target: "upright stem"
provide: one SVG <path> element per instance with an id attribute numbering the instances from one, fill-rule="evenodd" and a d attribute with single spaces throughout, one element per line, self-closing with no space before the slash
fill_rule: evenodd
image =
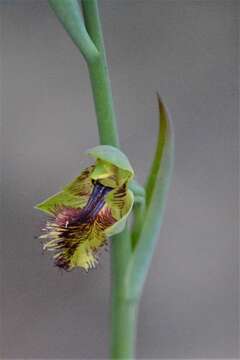
<path id="1" fill-rule="evenodd" d="M 95 0 L 84 0 L 82 1 L 85 24 L 88 32 L 99 52 L 100 56 L 92 63 L 88 63 L 89 72 L 93 94 L 98 124 L 99 135 L 101 144 L 105 144 L 118 147 L 119 143 L 116 122 L 116 120 L 113 103 L 111 87 L 107 63 L 101 26 L 98 10 L 97 3 Z"/>
<path id="2" fill-rule="evenodd" d="M 111 351 L 113 359 L 128 359 L 133 358 L 134 350 L 136 323 L 136 303 L 127 300 L 124 295 L 125 291 L 124 276 L 131 253 L 131 244 L 129 231 L 126 227 L 123 232 L 112 237 L 111 246 L 111 273 L 112 277 L 111 282 L 112 307 L 111 316 L 112 321 L 111 338 Z M 96 0 L 82 0 L 83 12 L 86 28 L 100 55 L 93 63 L 88 63 L 89 72 L 95 105 L 99 131 L 100 143 L 115 146 L 119 146 L 114 108 L 107 63 L 102 32 Z"/>
<path id="3" fill-rule="evenodd" d="M 112 324 L 116 326 L 112 326 L 112 336 L 111 351 L 112 359 L 133 359 L 135 351 L 136 330 L 137 310 L 137 304 L 134 302 L 128 301 L 124 299 L 119 299 L 115 298 L 113 310 L 115 309 L 112 314 L 113 319 L 112 320 Z"/>
<path id="4" fill-rule="evenodd" d="M 125 275 L 131 252 L 131 240 L 129 231 L 126 227 L 123 232 L 117 235 L 112 238 L 112 260 L 111 264 L 112 278 L 112 299 L 111 303 L 112 307 L 111 316 L 111 351 L 112 359 L 133 359 L 135 350 L 136 327 L 137 311 L 137 301 L 126 298 L 126 284 L 124 283 Z"/>

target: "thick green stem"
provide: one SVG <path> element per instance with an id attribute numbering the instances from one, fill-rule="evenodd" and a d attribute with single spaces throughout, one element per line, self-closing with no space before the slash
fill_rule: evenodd
<path id="1" fill-rule="evenodd" d="M 49 4 L 76 46 L 78 47 L 86 61 L 90 63 L 94 62 L 99 55 L 97 48 L 91 40 L 87 31 L 86 30 L 81 14 L 78 2 L 77 0 L 49 0 Z"/>
<path id="2" fill-rule="evenodd" d="M 137 313 L 137 303 L 135 302 L 127 301 L 123 299 L 114 298 L 113 307 L 115 310 L 112 314 L 112 324 L 116 326 L 112 326 L 112 338 L 111 349 L 112 359 L 133 359 L 135 352 L 136 329 Z"/>
<path id="3" fill-rule="evenodd" d="M 111 271 L 112 277 L 111 281 L 112 289 L 112 309 L 111 314 L 112 324 L 111 351 L 113 359 L 129 359 L 133 357 L 134 351 L 134 343 L 136 326 L 135 322 L 136 308 L 136 303 L 130 303 L 124 296 L 125 292 L 124 276 L 131 253 L 131 242 L 128 227 L 121 233 L 112 237 L 111 246 Z M 86 28 L 91 38 L 100 54 L 99 58 L 93 63 L 88 63 L 89 71 L 93 94 L 98 124 L 100 143 L 115 146 L 119 146 L 114 108 L 104 45 L 97 4 L 96 0 L 82 0 L 83 12 Z"/>
<path id="4" fill-rule="evenodd" d="M 111 353 L 112 359 L 131 359 L 134 357 L 135 347 L 137 301 L 127 299 L 126 294 L 127 293 L 125 281 L 125 274 L 131 253 L 131 241 L 129 231 L 126 227 L 123 232 L 117 235 L 112 238 L 112 289 L 112 295 L 111 304 L 112 308 L 111 313 Z"/>
<path id="5" fill-rule="evenodd" d="M 105 144 L 119 147 L 119 142 L 116 124 L 116 120 L 113 103 L 112 94 L 106 57 L 103 38 L 97 4 L 96 0 L 82 0 L 84 18 L 86 27 L 89 34 L 100 54 L 100 56 L 92 63 L 88 63 L 90 77 L 94 100 L 98 125 L 99 135 L 101 144 Z"/>

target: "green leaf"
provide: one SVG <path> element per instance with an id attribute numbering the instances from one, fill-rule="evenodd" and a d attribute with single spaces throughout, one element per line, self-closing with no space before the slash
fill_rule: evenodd
<path id="1" fill-rule="evenodd" d="M 158 97 L 160 115 L 160 130 L 156 152 L 150 176 L 146 187 L 148 203 L 148 207 L 146 212 L 143 226 L 141 231 L 140 236 L 134 251 L 130 259 L 126 275 L 125 281 L 127 296 L 130 299 L 138 298 L 142 290 L 144 283 L 152 258 L 153 254 L 158 238 L 163 218 L 166 201 L 166 198 L 171 179 L 174 157 L 174 142 L 173 127 L 167 111 L 159 96 Z"/>
<path id="2" fill-rule="evenodd" d="M 149 174 L 145 187 L 146 193 L 146 201 L 147 207 L 149 203 L 150 203 L 152 195 L 157 178 L 161 161 L 163 154 L 164 148 L 166 145 L 166 136 L 165 136 L 169 123 L 167 111 L 158 93 L 157 95 L 158 104 L 159 110 L 159 121 L 160 119 L 159 128 L 158 139 L 155 154 Z"/>

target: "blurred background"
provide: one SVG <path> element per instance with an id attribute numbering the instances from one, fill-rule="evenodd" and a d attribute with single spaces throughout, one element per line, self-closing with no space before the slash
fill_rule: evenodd
<path id="1" fill-rule="evenodd" d="M 159 91 L 169 108 L 175 125 L 176 141 L 176 157 L 175 170 L 162 231 L 141 301 L 137 345 L 137 358 L 237 358 L 238 330 L 238 248 L 237 129 L 237 66 L 237 1 L 214 0 L 147 0 L 100 0 L 99 4 L 109 64 L 121 143 L 133 165 L 139 181 L 143 184 L 152 159 L 156 138 L 158 118 L 155 92 Z M 78 174 L 85 163 L 83 152 L 99 143 L 96 122 L 86 64 L 44 0 L 3 0 L 1 4 L 1 73 L 2 139 L 1 143 L 2 175 L 1 309 L 2 359 L 94 359 L 107 358 L 109 337 L 108 327 L 110 278 L 109 253 L 104 253 L 97 269 L 88 273 L 77 271 L 62 273 L 53 267 L 50 255 L 43 256 L 38 238 L 45 216 L 33 209 L 34 205 L 53 193 Z"/>

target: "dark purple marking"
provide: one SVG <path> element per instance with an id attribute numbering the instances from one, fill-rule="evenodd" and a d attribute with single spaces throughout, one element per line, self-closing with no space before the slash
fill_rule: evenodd
<path id="1" fill-rule="evenodd" d="M 105 204 L 105 196 L 113 189 L 110 187 L 105 186 L 96 181 L 94 184 L 94 186 L 91 194 L 86 205 L 85 206 L 81 211 L 77 217 L 73 220 L 73 222 L 70 221 L 69 225 L 71 225 L 79 223 L 88 223 L 95 220 L 96 217 Z"/>

